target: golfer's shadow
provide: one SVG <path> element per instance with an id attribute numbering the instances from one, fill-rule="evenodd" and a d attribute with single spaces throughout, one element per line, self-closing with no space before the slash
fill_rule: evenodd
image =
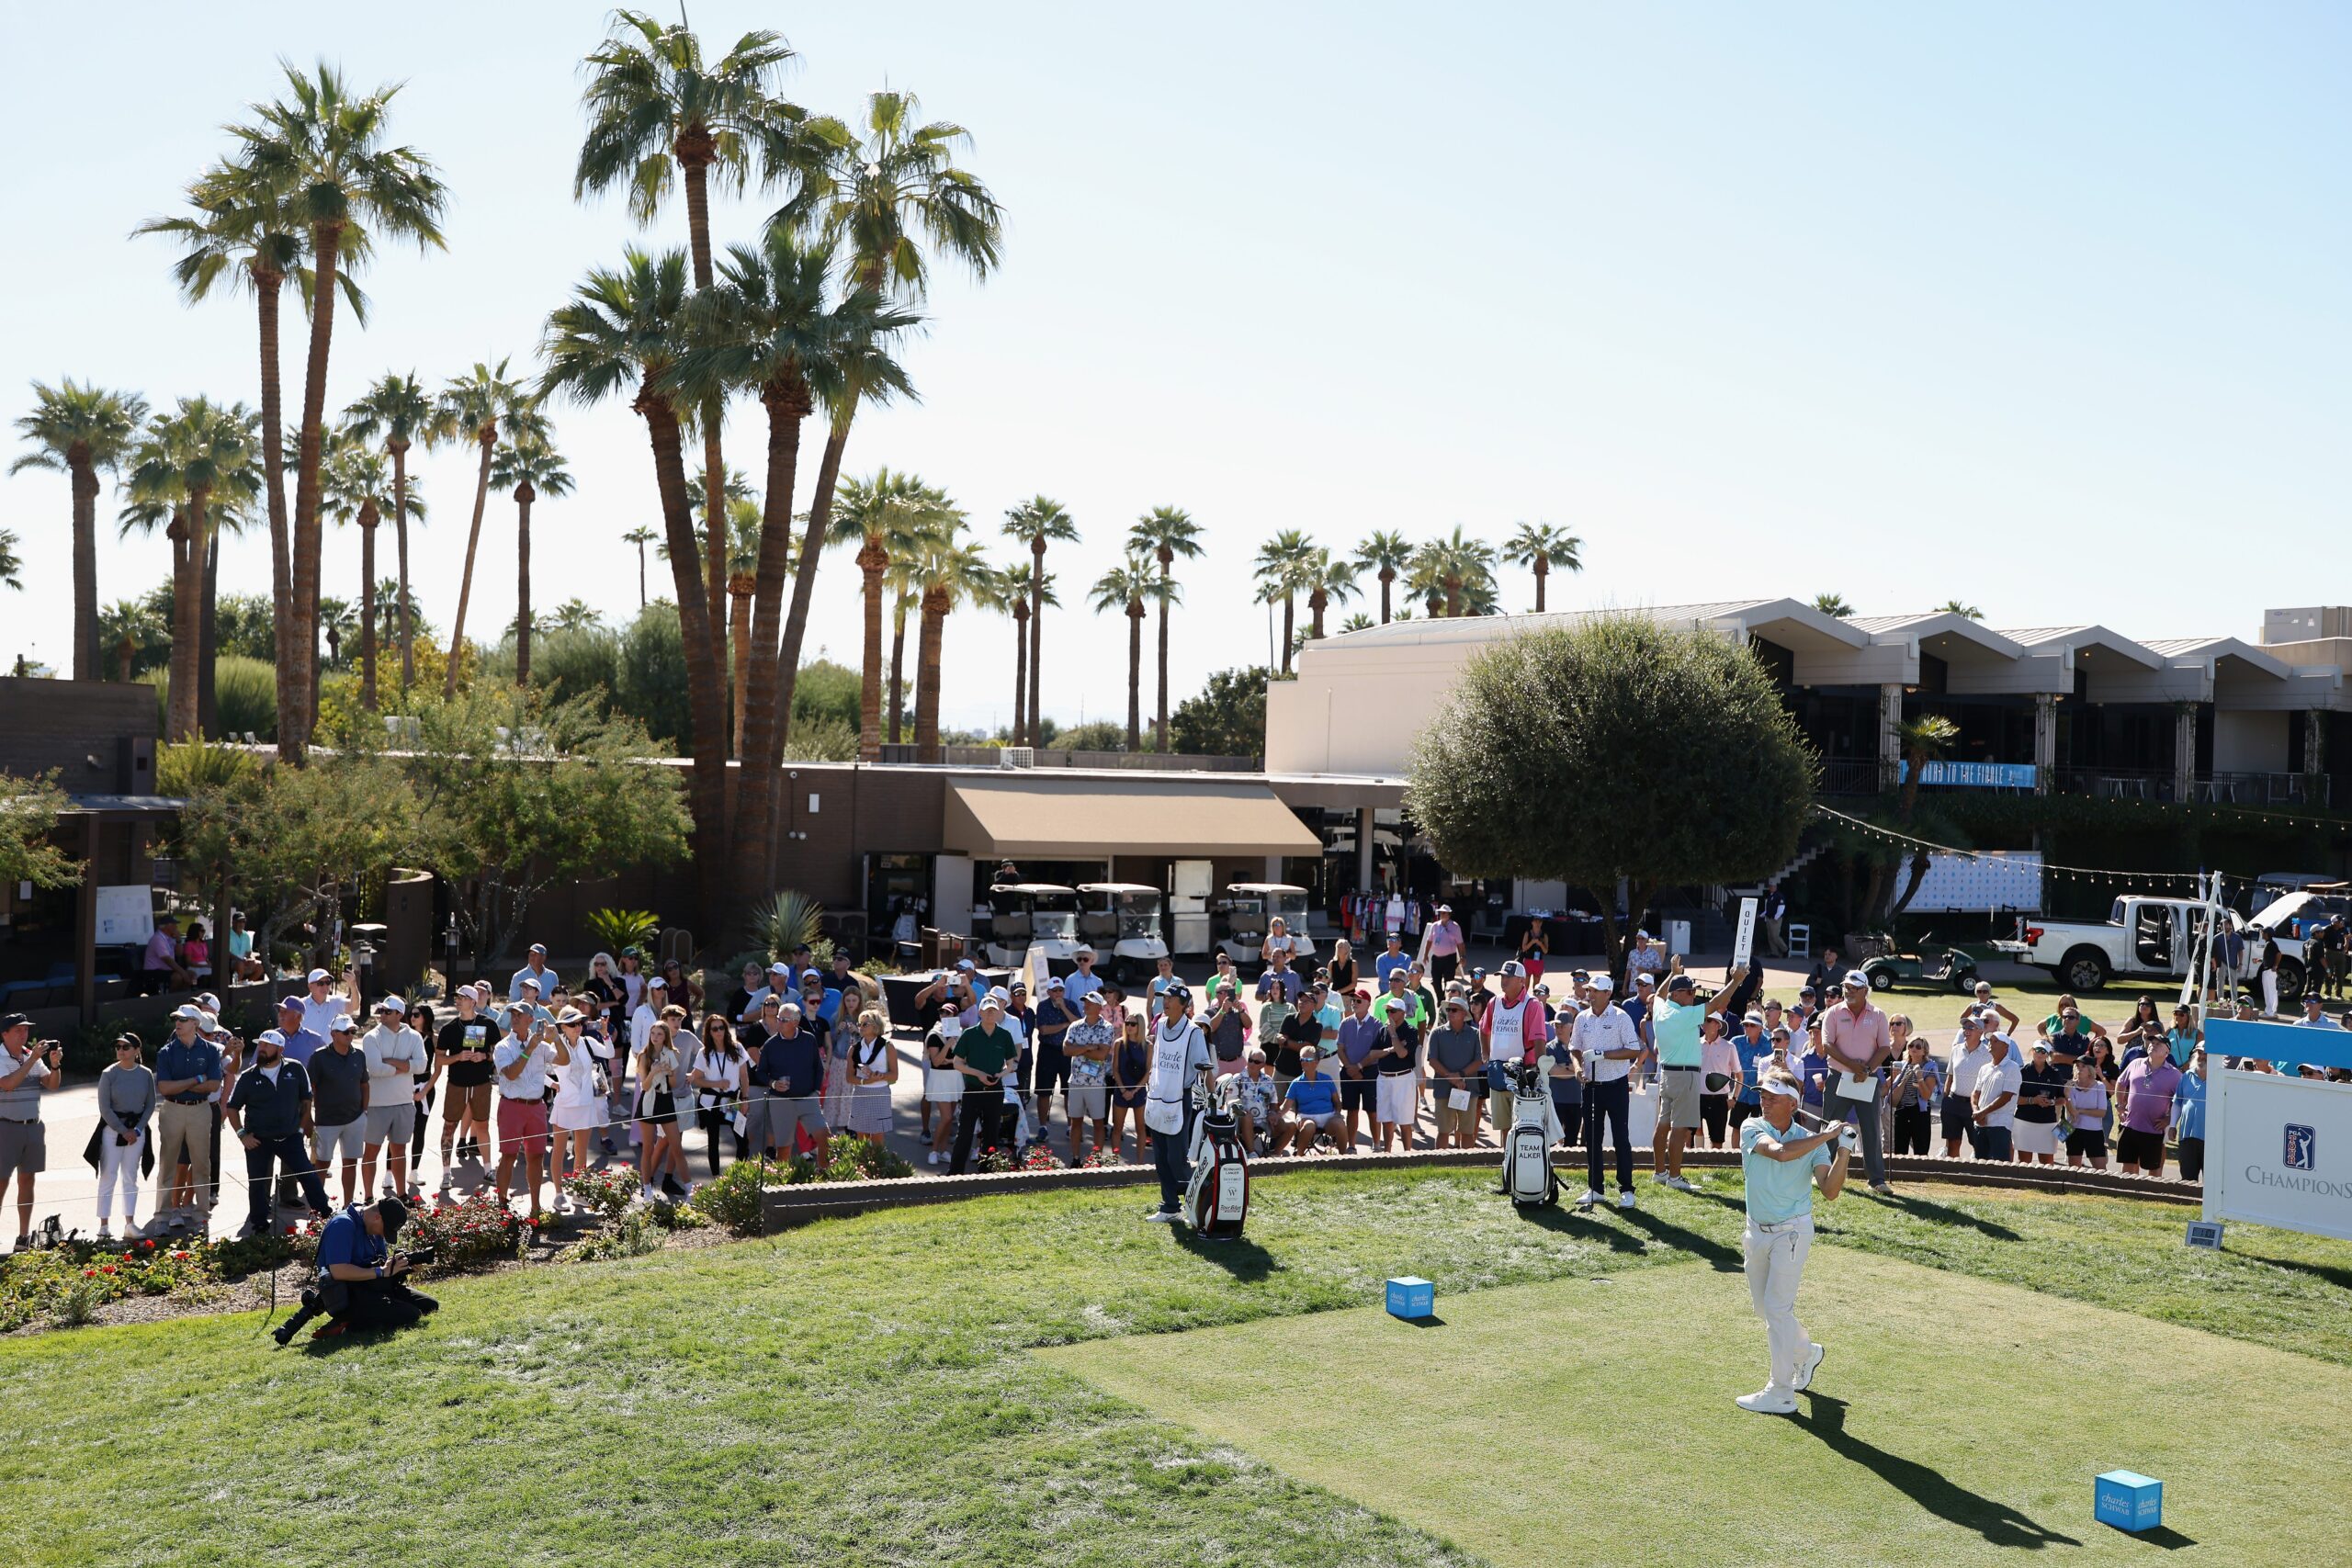
<path id="1" fill-rule="evenodd" d="M 2080 1540 L 2045 1528 L 2012 1507 L 1962 1487 L 1930 1468 L 1891 1453 L 1845 1430 L 1847 1402 L 1830 1395 L 1808 1393 L 1809 1411 L 1792 1417 L 1794 1423 L 1813 1434 L 1841 1457 L 1865 1468 L 1899 1493 L 1941 1518 L 1979 1534 L 1988 1543 L 1998 1547 L 2037 1550 L 2054 1545 L 2080 1546 Z"/>

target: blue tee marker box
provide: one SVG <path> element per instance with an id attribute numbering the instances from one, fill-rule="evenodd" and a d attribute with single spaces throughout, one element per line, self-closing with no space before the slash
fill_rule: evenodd
<path id="1" fill-rule="evenodd" d="M 1424 1319 L 1433 1315 L 1434 1291 L 1431 1281 L 1417 1277 L 1396 1277 L 1385 1280 L 1385 1309 L 1390 1315 L 1408 1320 Z"/>
<path id="2" fill-rule="evenodd" d="M 2163 1484 L 2160 1481 L 2132 1471 L 2115 1471 L 2098 1475 L 2095 1484 L 2095 1517 L 2098 1521 L 2130 1532 L 2154 1529 L 2161 1524 Z"/>

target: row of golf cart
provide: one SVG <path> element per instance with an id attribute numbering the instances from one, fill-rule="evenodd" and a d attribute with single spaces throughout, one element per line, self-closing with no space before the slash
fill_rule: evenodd
<path id="1" fill-rule="evenodd" d="M 974 936 L 992 966 L 1011 967 L 1026 964 L 1033 952 L 1064 971 L 1072 966 L 1080 946 L 1091 947 L 1109 972 L 1122 978 L 1141 979 L 1154 973 L 1157 960 L 1170 953 L 1163 933 L 1163 895 L 1159 889 L 1141 885 L 1101 881 L 1071 886 L 1039 883 L 997 884 L 989 888 L 986 916 L 975 909 Z M 1212 909 L 1215 945 L 1239 964 L 1257 963 L 1271 922 L 1279 918 L 1295 941 L 1295 963 L 1309 957 L 1315 950 L 1306 931 L 1308 893 L 1295 885 L 1230 884 Z"/>

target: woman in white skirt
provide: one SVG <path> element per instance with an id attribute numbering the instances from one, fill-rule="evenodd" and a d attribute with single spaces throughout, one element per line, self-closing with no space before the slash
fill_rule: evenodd
<path id="1" fill-rule="evenodd" d="M 883 1144 L 891 1126 L 892 1088 L 899 1077 L 899 1059 L 887 1032 L 887 1019 L 881 1011 L 869 1009 L 857 1014 L 855 1036 L 848 1042 L 847 1071 L 850 1090 L 845 1128 L 876 1145 Z"/>
<path id="2" fill-rule="evenodd" d="M 951 1001 L 944 1006 L 939 1019 L 923 1042 L 925 1107 L 934 1122 L 925 1164 L 934 1166 L 948 1158 L 964 1092 L 964 1077 L 951 1062 L 962 1029 L 959 1009 Z"/>
<path id="3" fill-rule="evenodd" d="M 592 1141 L 605 1120 L 608 1081 L 597 1061 L 596 1044 L 585 1033 L 586 1015 L 569 1006 L 559 1014 L 551 1075 L 556 1095 L 548 1117 L 553 1137 L 549 1176 L 558 1189 L 554 1207 L 559 1213 L 571 1208 L 560 1188 L 564 1179 L 584 1175 L 589 1168 Z"/>

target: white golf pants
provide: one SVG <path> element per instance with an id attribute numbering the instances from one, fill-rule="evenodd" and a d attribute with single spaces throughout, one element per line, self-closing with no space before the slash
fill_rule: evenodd
<path id="1" fill-rule="evenodd" d="M 1750 1223 L 1745 1233 L 1745 1269 L 1755 1313 L 1767 1325 L 1771 1370 L 1770 1389 L 1793 1393 L 1795 1378 L 1810 1341 L 1795 1313 L 1795 1303 L 1814 1233 L 1813 1219 L 1807 1214 L 1766 1229 Z"/>

